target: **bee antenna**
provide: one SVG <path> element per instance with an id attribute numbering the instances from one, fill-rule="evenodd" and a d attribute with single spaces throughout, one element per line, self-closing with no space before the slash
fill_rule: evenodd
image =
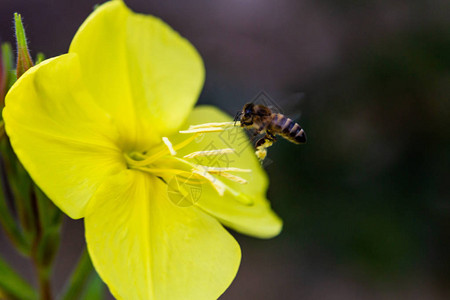
<path id="1" fill-rule="evenodd" d="M 238 111 L 235 116 L 234 119 L 234 126 L 236 126 L 236 123 L 241 115 L 242 115 L 242 112 L 240 111 Z"/>

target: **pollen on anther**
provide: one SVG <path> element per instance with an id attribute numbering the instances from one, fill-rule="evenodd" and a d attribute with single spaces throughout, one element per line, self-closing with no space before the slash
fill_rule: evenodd
<path id="1" fill-rule="evenodd" d="M 244 169 L 232 167 L 217 167 L 201 166 L 204 168 L 210 173 L 230 172 L 236 172 L 249 173 L 253 171 L 250 169 Z"/>
<path id="2" fill-rule="evenodd" d="M 230 154 L 235 152 L 235 150 L 231 148 L 225 148 L 227 149 L 222 149 L 203 151 L 197 151 L 186 155 L 182 158 L 186 158 L 189 159 L 197 157 L 210 156 L 226 154 Z"/>
<path id="3" fill-rule="evenodd" d="M 220 172 L 216 174 L 220 176 L 221 176 L 235 182 L 242 184 L 247 184 L 248 182 L 247 180 L 239 176 L 234 175 L 226 172 Z"/>
<path id="4" fill-rule="evenodd" d="M 220 123 L 208 123 L 196 125 L 192 125 L 186 130 L 178 131 L 181 133 L 187 134 L 188 133 L 200 133 L 215 132 L 219 132 L 233 128 L 236 126 L 235 122 L 222 122 Z"/>

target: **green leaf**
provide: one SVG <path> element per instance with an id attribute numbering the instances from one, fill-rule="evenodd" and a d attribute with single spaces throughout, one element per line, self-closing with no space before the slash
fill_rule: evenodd
<path id="1" fill-rule="evenodd" d="M 80 298 L 81 294 L 82 295 L 89 278 L 91 274 L 95 272 L 90 259 L 89 255 L 85 249 L 81 256 L 77 265 L 64 289 L 63 296 L 58 299 L 66 300 L 89 299 L 91 298 Z"/>
<path id="2" fill-rule="evenodd" d="M 39 213 L 39 218 L 44 232 L 46 228 L 60 227 L 62 223 L 63 215 L 62 213 L 53 203 L 42 191 L 37 185 L 34 185 L 34 192 L 36 196 L 37 200 L 38 207 Z"/>
<path id="3" fill-rule="evenodd" d="M 11 172 L 7 174 L 10 185 L 11 185 L 14 196 L 15 203 L 18 213 L 19 219 L 26 235 L 27 240 L 32 240 L 36 237 L 37 232 L 40 228 L 38 226 L 36 210 L 37 210 L 33 202 L 32 195 L 33 188 L 31 179 L 28 174 L 20 163 L 16 157 L 15 161 L 16 165 L 15 168 L 15 172 Z"/>
<path id="4" fill-rule="evenodd" d="M 8 139 L 4 139 L 0 141 L 0 149 L 4 158 L 4 162 L 8 184 L 12 191 L 12 196 L 20 224 L 23 230 L 24 236 L 28 244 L 30 245 L 35 237 L 38 229 L 35 211 L 36 207 L 33 206 L 32 197 L 32 188 L 33 188 L 31 179 L 28 174 L 18 160 L 17 157 L 12 149 Z"/>
<path id="5" fill-rule="evenodd" d="M 62 213 L 40 189 L 34 184 L 34 194 L 37 206 L 38 218 L 40 224 L 41 234 L 37 251 L 37 259 L 40 265 L 46 269 L 50 269 L 52 263 L 57 253 L 59 247 L 62 218 Z"/>
<path id="6" fill-rule="evenodd" d="M 16 273 L 0 256 L 0 287 L 1 293 L 5 294 L 7 299 L 26 299 L 33 300 L 38 298 L 37 292 Z"/>
<path id="7" fill-rule="evenodd" d="M 81 298 L 79 299 L 100 300 L 104 299 L 105 293 L 105 285 L 96 272 L 93 272 L 90 277 L 89 281 Z"/>
<path id="8" fill-rule="evenodd" d="M 26 36 L 21 17 L 21 15 L 17 13 L 14 13 L 15 27 L 16 38 L 17 46 L 17 51 L 18 55 L 17 60 L 17 67 L 16 69 L 17 79 L 30 68 L 34 65 L 29 52 L 28 47 Z"/>
<path id="9" fill-rule="evenodd" d="M 55 226 L 51 227 L 45 229 L 39 242 L 37 250 L 37 259 L 39 264 L 46 269 L 49 270 L 56 255 L 59 247 L 60 239 L 60 228 Z"/>
<path id="10" fill-rule="evenodd" d="M 28 255 L 29 247 L 27 242 L 19 228 L 17 223 L 12 214 L 8 206 L 7 202 L 12 202 L 12 196 L 10 187 L 7 179 L 4 165 L 4 161 L 2 156 L 0 156 L 0 179 L 1 183 L 0 188 L 0 223 L 3 227 L 6 234 L 10 239 L 16 248 L 21 252 Z"/>

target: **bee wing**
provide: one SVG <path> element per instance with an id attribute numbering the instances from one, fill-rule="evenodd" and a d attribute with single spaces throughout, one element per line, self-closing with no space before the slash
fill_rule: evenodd
<path id="1" fill-rule="evenodd" d="M 293 120 L 297 120 L 300 118 L 301 114 L 301 105 L 303 102 L 306 94 L 299 92 L 296 93 L 290 94 L 289 96 L 282 98 L 278 101 L 276 105 L 272 106 L 270 106 L 271 110 L 276 113 L 280 113 L 292 119 Z"/>

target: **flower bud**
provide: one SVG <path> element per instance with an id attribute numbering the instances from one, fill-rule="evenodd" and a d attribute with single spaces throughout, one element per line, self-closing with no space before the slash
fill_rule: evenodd
<path id="1" fill-rule="evenodd" d="M 17 64 L 16 73 L 18 78 L 30 68 L 34 65 L 28 49 L 27 41 L 20 14 L 16 13 L 14 14 L 15 24 L 15 30 L 17 46 Z"/>
<path id="2" fill-rule="evenodd" d="M 42 52 L 38 52 L 35 59 L 35 65 L 37 65 L 43 61 L 45 60 L 45 56 Z"/>

